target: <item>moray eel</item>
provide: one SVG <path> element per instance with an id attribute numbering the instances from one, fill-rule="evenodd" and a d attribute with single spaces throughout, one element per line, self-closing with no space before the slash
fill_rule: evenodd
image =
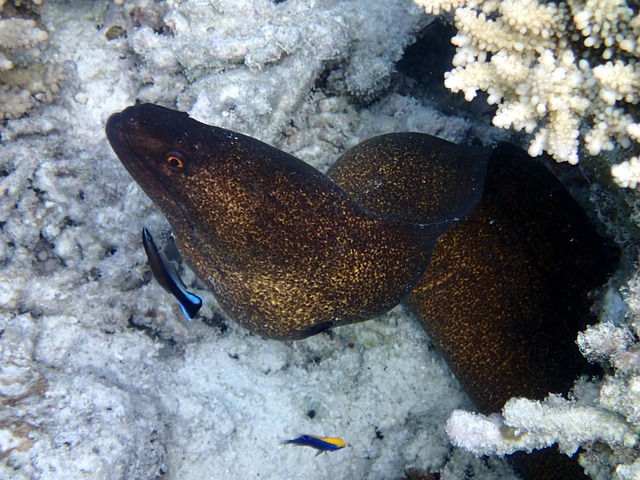
<path id="1" fill-rule="evenodd" d="M 580 353 L 575 341 L 578 332 L 595 320 L 590 311 L 588 293 L 604 284 L 617 262 L 617 254 L 599 235 L 585 213 L 556 178 L 544 165 L 513 145 L 501 143 L 491 153 L 482 201 L 477 208 L 438 239 L 428 268 L 418 284 L 403 301 L 422 323 L 432 342 L 444 356 L 477 409 L 484 414 L 499 412 L 510 397 L 523 397 L 542 400 L 550 392 L 567 394 L 579 374 L 593 374 L 595 370 Z M 412 201 L 398 202 L 404 195 L 394 194 L 392 203 L 369 194 L 362 186 L 399 173 L 379 168 L 380 158 L 369 161 L 373 152 L 366 148 L 355 155 L 345 155 L 326 173 L 359 203 L 380 214 L 405 211 L 405 218 L 421 215 L 421 206 Z M 549 448 L 529 454 L 517 453 L 511 458 L 525 478 L 540 480 L 587 479 L 576 461 Z M 394 179 L 385 178 L 386 182 L 399 185 Z"/>
<path id="2" fill-rule="evenodd" d="M 366 320 L 402 302 L 421 320 L 433 343 L 443 354 L 479 411 L 486 413 L 499 411 L 510 396 L 542 398 L 549 392 L 566 394 L 579 374 L 592 372 L 574 343 L 578 331 L 591 321 L 587 292 L 603 284 L 615 265 L 615 258 L 578 205 L 547 169 L 519 149 L 503 143 L 493 148 L 465 147 L 418 133 L 391 134 L 370 139 L 347 151 L 324 175 L 298 159 L 254 139 L 197 122 L 185 114 L 149 104 L 137 104 L 109 117 L 106 135 L 122 163 L 170 221 L 183 258 L 207 284 L 229 316 L 252 331 L 271 338 L 300 339 L 334 326 Z M 513 458 L 527 479 L 585 478 L 576 461 L 549 449 Z"/>
<path id="3" fill-rule="evenodd" d="M 392 309 L 416 284 L 425 271 L 435 239 L 479 203 L 490 149 L 460 147 L 424 134 L 388 135 L 382 141 L 405 149 L 409 143 L 414 157 L 399 156 L 398 167 L 415 163 L 410 181 L 426 185 L 427 205 L 418 221 L 407 221 L 394 214 L 378 215 L 359 205 L 332 180 L 304 162 L 255 139 L 197 122 L 184 113 L 149 104 L 137 104 L 108 118 L 107 137 L 119 159 L 151 199 L 158 205 L 172 225 L 177 245 L 185 261 L 205 281 L 226 313 L 241 325 L 263 336 L 282 339 L 300 339 L 334 326 L 366 320 Z M 392 186 L 381 182 L 370 187 L 384 191 Z"/>
<path id="4" fill-rule="evenodd" d="M 567 394 L 580 374 L 599 373 L 581 354 L 576 343 L 577 333 L 595 321 L 588 293 L 604 285 L 617 263 L 617 251 L 602 239 L 585 213 L 554 175 L 543 165 L 512 145 L 502 144 L 494 153 L 490 162 L 482 202 L 473 212 L 438 240 L 427 273 L 404 301 L 417 315 L 433 342 L 443 354 L 477 409 L 484 414 L 498 412 L 510 397 L 521 397 L 542 400 L 551 392 Z M 530 455 L 518 453 L 511 457 L 524 477 L 539 479 L 587 479 L 577 462 L 551 448 L 537 451 Z"/>

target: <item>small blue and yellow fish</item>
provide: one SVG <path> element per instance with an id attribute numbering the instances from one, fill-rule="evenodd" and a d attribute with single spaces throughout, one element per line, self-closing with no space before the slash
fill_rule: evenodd
<path id="1" fill-rule="evenodd" d="M 194 317 L 201 307 L 203 303 L 202 299 L 198 296 L 188 291 L 184 283 L 177 273 L 172 263 L 167 259 L 165 255 L 158 250 L 149 231 L 143 227 L 142 235 L 143 245 L 148 258 L 148 262 L 152 272 L 157 281 L 166 291 L 174 296 L 178 301 L 181 309 L 189 321 Z"/>
<path id="2" fill-rule="evenodd" d="M 306 434 L 294 439 L 284 441 L 283 444 L 292 444 L 302 446 L 308 446 L 318 450 L 316 456 L 329 451 L 336 451 L 345 447 L 346 443 L 341 438 L 333 437 L 323 437 Z"/>

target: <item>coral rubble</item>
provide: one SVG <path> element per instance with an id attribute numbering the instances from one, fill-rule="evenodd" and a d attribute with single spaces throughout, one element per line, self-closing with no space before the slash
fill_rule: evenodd
<path id="1" fill-rule="evenodd" d="M 23 2 L 16 0 L 5 7 L 4 2 L 0 3 L 0 120 L 21 117 L 38 104 L 51 103 L 55 94 L 59 92 L 61 83 L 64 79 L 63 69 L 59 64 L 42 58 L 42 51 L 48 46 L 49 34 L 38 20 L 43 1 Z"/>

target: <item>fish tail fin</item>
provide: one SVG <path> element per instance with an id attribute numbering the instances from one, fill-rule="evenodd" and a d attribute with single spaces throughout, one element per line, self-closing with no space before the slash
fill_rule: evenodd
<path id="1" fill-rule="evenodd" d="M 185 290 L 185 301 L 179 301 L 179 305 L 185 316 L 190 322 L 193 319 L 202 306 L 203 302 L 202 298 L 197 295 L 192 293 Z"/>

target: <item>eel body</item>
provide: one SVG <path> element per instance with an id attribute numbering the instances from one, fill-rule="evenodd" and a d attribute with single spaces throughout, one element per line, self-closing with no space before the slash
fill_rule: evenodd
<path id="1" fill-rule="evenodd" d="M 596 320 L 590 311 L 589 292 L 603 285 L 617 262 L 616 252 L 599 235 L 585 213 L 556 178 L 542 163 L 529 157 L 523 150 L 508 144 L 499 144 L 493 151 L 488 165 L 483 197 L 478 207 L 438 239 L 425 274 L 403 302 L 421 322 L 431 341 L 444 356 L 479 412 L 489 414 L 500 411 L 509 398 L 518 397 L 543 400 L 549 392 L 567 394 L 579 375 L 598 373 L 581 354 L 575 341 L 577 333 Z M 381 214 L 402 209 L 410 216 L 420 213 L 421 207 L 413 202 L 388 204 L 369 195 L 360 186 L 381 177 L 381 170 L 374 165 L 346 156 L 327 173 L 359 202 Z M 570 480 L 587 478 L 576 461 L 550 448 L 528 454 L 518 453 L 511 458 L 525 478 L 539 480 Z"/>
<path id="2" fill-rule="evenodd" d="M 489 149 L 469 149 L 423 134 L 401 134 L 385 136 L 384 142 L 410 148 L 412 158 L 399 154 L 398 164 L 417 164 L 402 181 L 428 185 L 426 204 L 433 203 L 421 219 L 408 221 L 396 214 L 379 215 L 353 201 L 350 195 L 325 175 L 300 160 L 255 139 L 197 122 L 186 114 L 149 104 L 138 104 L 108 118 L 107 137 L 124 166 L 170 221 L 184 261 L 205 281 L 226 313 L 241 325 L 263 336 L 282 339 L 300 339 L 334 326 L 366 320 L 391 309 L 416 285 L 427 265 L 433 245 L 438 236 L 478 204 Z M 448 170 L 452 160 L 437 154 L 444 144 L 461 164 Z M 380 183 L 376 188 L 383 192 L 392 185 Z"/>
<path id="3" fill-rule="evenodd" d="M 503 143 L 493 148 L 464 147 L 418 133 L 393 134 L 372 138 L 347 151 L 325 175 L 296 158 L 254 139 L 197 122 L 185 114 L 149 104 L 137 104 L 109 117 L 106 135 L 122 163 L 170 221 L 183 258 L 208 285 L 229 317 L 258 334 L 279 339 L 301 339 L 333 326 L 362 321 L 382 313 L 402 301 L 415 313 L 481 413 L 497 412 L 512 395 L 540 399 L 550 392 L 566 394 L 580 374 L 593 372 L 575 346 L 576 333 L 594 320 L 590 314 L 588 293 L 605 282 L 617 260 L 578 205 L 549 170 L 517 148 Z M 515 460 L 528 479 L 585 478 L 577 462 L 549 449 L 530 455 L 516 455 Z"/>

